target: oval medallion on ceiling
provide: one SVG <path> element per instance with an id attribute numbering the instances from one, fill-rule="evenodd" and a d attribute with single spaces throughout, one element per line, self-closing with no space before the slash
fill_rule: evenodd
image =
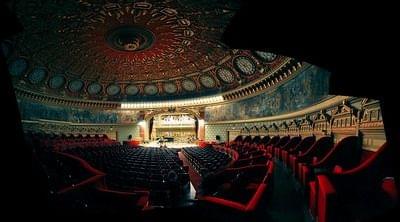
<path id="1" fill-rule="evenodd" d="M 125 92 L 127 95 L 132 96 L 138 94 L 139 90 L 139 88 L 135 85 L 128 85 L 127 87 L 126 85 Z"/>
<path id="2" fill-rule="evenodd" d="M 10 63 L 9 67 L 9 71 L 12 76 L 20 76 L 26 72 L 28 68 L 28 63 L 26 59 L 24 58 L 18 58 L 16 59 Z"/>
<path id="3" fill-rule="evenodd" d="M 114 96 L 120 93 L 121 89 L 119 85 L 115 84 L 112 84 L 108 86 L 106 90 L 108 95 L 113 96 Z"/>
<path id="4" fill-rule="evenodd" d="M 31 69 L 33 70 L 29 73 L 28 77 L 29 81 L 29 82 L 33 84 L 37 84 L 41 82 L 46 78 L 47 74 L 47 72 L 45 68 L 39 67 L 38 68 Z"/>
<path id="5" fill-rule="evenodd" d="M 246 56 L 239 56 L 234 59 L 234 65 L 238 72 L 239 71 L 241 74 L 246 75 L 252 75 L 254 74 L 256 70 L 256 66 L 253 60 Z"/>
<path id="6" fill-rule="evenodd" d="M 211 88 L 215 87 L 216 83 L 214 79 L 211 75 L 205 74 L 201 76 L 200 77 L 200 82 L 203 86 L 207 88 Z"/>
<path id="7" fill-rule="evenodd" d="M 165 92 L 169 94 L 173 94 L 173 93 L 177 92 L 177 87 L 175 83 L 171 82 L 167 83 L 166 82 L 163 86 Z"/>
<path id="8" fill-rule="evenodd" d="M 68 85 L 69 90 L 74 93 L 81 91 L 84 85 L 84 82 L 83 81 L 79 79 L 75 79 L 75 80 L 70 81 Z"/>
<path id="9" fill-rule="evenodd" d="M 186 79 L 182 81 L 182 88 L 187 91 L 194 91 L 196 88 L 196 84 L 193 80 L 187 79 Z"/>
<path id="10" fill-rule="evenodd" d="M 60 75 L 56 75 L 52 77 L 51 77 L 48 82 L 49 87 L 52 89 L 56 89 L 60 88 L 64 85 L 66 81 L 64 76 Z"/>
<path id="11" fill-rule="evenodd" d="M 96 82 L 94 82 L 90 84 L 89 85 L 87 88 L 88 93 L 91 95 L 95 95 L 100 93 L 102 89 L 102 85 Z"/>
<path id="12" fill-rule="evenodd" d="M 233 73 L 230 69 L 224 68 L 220 68 L 218 69 L 217 70 L 217 75 L 219 79 L 225 83 L 231 83 L 235 81 L 235 77 Z"/>
<path id="13" fill-rule="evenodd" d="M 156 85 L 152 84 L 148 84 L 150 85 L 146 85 L 144 88 L 144 92 L 148 95 L 154 95 L 158 93 L 158 89 Z"/>
<path id="14" fill-rule="evenodd" d="M 259 58 L 265 62 L 270 62 L 274 61 L 277 57 L 277 55 L 273 53 L 261 51 L 255 51 L 254 54 Z"/>

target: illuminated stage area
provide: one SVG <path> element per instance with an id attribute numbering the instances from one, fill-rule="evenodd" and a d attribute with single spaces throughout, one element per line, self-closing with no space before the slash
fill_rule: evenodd
<path id="1" fill-rule="evenodd" d="M 153 142 L 145 143 L 140 144 L 140 146 L 145 147 L 160 147 L 162 144 L 163 148 L 165 144 L 166 146 L 166 148 L 179 149 L 187 147 L 196 147 L 199 145 L 192 143 L 185 143 L 169 142 L 165 142 L 161 144 L 157 141 L 151 141 Z"/>

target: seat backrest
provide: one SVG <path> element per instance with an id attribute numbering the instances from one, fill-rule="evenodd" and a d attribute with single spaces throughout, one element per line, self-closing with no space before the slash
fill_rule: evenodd
<path id="1" fill-rule="evenodd" d="M 234 142 L 239 142 L 243 140 L 243 139 L 242 135 L 238 135 L 234 140 Z"/>
<path id="2" fill-rule="evenodd" d="M 256 144 L 260 143 L 261 139 L 261 137 L 259 136 L 255 136 L 252 140 L 253 145 L 255 143 Z"/>
<path id="3" fill-rule="evenodd" d="M 249 142 L 251 142 L 251 136 L 249 135 L 247 136 L 243 139 L 243 141 L 244 143 Z"/>
<path id="4" fill-rule="evenodd" d="M 371 155 L 357 166 L 351 169 L 337 173 L 341 175 L 345 175 L 366 174 L 364 175 L 372 178 L 373 177 L 375 178 L 389 176 L 393 174 L 391 166 L 393 155 L 392 153 L 393 149 L 390 149 L 388 142 L 385 142 L 375 153 Z"/>
<path id="5" fill-rule="evenodd" d="M 270 136 L 266 135 L 268 136 L 264 136 L 261 140 L 260 143 L 265 145 L 266 144 L 271 140 Z"/>
<path id="6" fill-rule="evenodd" d="M 301 140 L 301 141 L 297 146 L 293 148 L 293 152 L 297 152 L 306 150 L 310 148 L 315 142 L 316 140 L 315 136 L 310 136 L 308 137 L 307 137 Z"/>
<path id="7" fill-rule="evenodd" d="M 274 145 L 279 142 L 280 138 L 279 136 L 273 136 L 266 145 Z"/>
<path id="8" fill-rule="evenodd" d="M 285 136 L 281 138 L 280 138 L 279 142 L 274 146 L 276 147 L 281 147 L 283 146 L 289 141 L 290 137 L 291 136 Z"/>
<path id="9" fill-rule="evenodd" d="M 327 137 L 322 137 L 319 139 L 307 150 L 303 154 L 299 155 L 299 160 L 302 160 L 307 161 L 317 154 L 322 153 L 326 153 L 333 145 L 333 141 L 332 137 L 329 137 L 325 136 Z"/>
<path id="10" fill-rule="evenodd" d="M 300 143 L 301 139 L 301 136 L 298 136 L 290 138 L 290 140 L 281 148 L 284 150 L 288 150 L 296 146 Z"/>
<path id="11" fill-rule="evenodd" d="M 358 165 L 361 159 L 362 150 L 360 137 L 355 136 L 350 136 L 342 139 L 331 149 L 329 151 L 321 160 L 317 162 L 314 166 L 319 167 L 323 167 L 332 168 L 336 165 L 338 165 L 344 169 L 349 169 Z"/>

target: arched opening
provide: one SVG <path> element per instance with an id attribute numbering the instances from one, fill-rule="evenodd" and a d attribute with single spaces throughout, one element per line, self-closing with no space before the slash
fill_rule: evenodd
<path id="1" fill-rule="evenodd" d="M 153 116 L 153 125 L 149 132 L 149 137 L 153 141 L 157 141 L 164 140 L 165 142 L 184 143 L 188 143 L 192 144 L 197 141 L 198 129 L 198 121 L 197 117 L 192 114 L 183 112 L 175 113 L 168 112 L 166 113 L 160 113 Z"/>

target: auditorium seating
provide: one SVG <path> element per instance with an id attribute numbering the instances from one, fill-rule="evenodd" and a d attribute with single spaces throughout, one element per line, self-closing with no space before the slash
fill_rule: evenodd
<path id="1" fill-rule="evenodd" d="M 247 136 L 243 139 L 242 144 L 250 144 L 252 141 L 252 139 L 250 135 Z"/>
<path id="2" fill-rule="evenodd" d="M 271 141 L 276 143 L 270 143 L 267 147 L 267 152 L 268 152 L 274 156 L 276 151 L 274 150 L 276 150 L 283 146 L 289 141 L 290 137 L 291 136 L 284 136 L 282 137 L 278 137 L 275 141 Z M 274 139 L 275 138 L 271 139 L 274 140 Z"/>
<path id="3" fill-rule="evenodd" d="M 287 152 L 288 150 L 292 149 L 297 146 L 300 142 L 301 140 L 301 136 L 291 137 L 290 139 L 287 143 L 280 148 L 276 149 L 276 158 L 282 160 L 283 158 L 283 151 Z"/>
<path id="4" fill-rule="evenodd" d="M 267 135 L 265 136 L 261 139 L 260 143 L 264 148 L 265 146 L 265 144 L 266 146 L 271 139 L 271 137 Z"/>
<path id="5" fill-rule="evenodd" d="M 54 172 L 49 172 L 49 186 L 52 187 L 50 191 L 52 207 L 56 210 L 98 210 L 100 209 L 104 211 L 103 213 L 111 213 L 110 210 L 116 213 L 129 212 L 142 209 L 148 205 L 149 197 L 149 191 L 122 192 L 105 188 L 103 185 L 103 179 L 106 174 L 94 168 L 81 158 L 65 153 L 56 152 L 54 155 L 57 165 Z M 54 170 L 54 168 L 47 167 L 48 170 Z"/>
<path id="6" fill-rule="evenodd" d="M 193 167 L 201 176 L 205 177 L 210 174 L 217 172 L 217 171 L 227 167 L 231 163 L 232 159 L 227 153 L 218 151 L 210 145 L 207 147 L 202 149 L 196 148 L 189 147 L 191 148 L 183 148 L 182 151 Z"/>
<path id="7" fill-rule="evenodd" d="M 98 192 L 101 189 L 103 196 L 109 196 L 113 193 L 118 196 L 124 195 L 132 196 L 136 196 L 137 192 L 142 191 L 149 193 L 148 198 L 152 205 L 165 205 L 171 202 L 166 197 L 170 197 L 174 198 L 182 194 L 185 189 L 188 188 L 189 176 L 187 172 L 187 168 L 183 167 L 183 162 L 179 158 L 176 150 L 156 148 L 142 148 L 132 149 L 129 145 L 124 146 L 109 140 L 107 137 L 91 137 L 89 144 L 88 138 L 81 136 L 57 136 L 48 138 L 44 135 L 38 135 L 33 145 L 37 146 L 35 150 L 41 151 L 40 159 L 47 168 L 54 171 L 53 175 L 65 175 L 65 177 L 55 176 L 54 190 L 58 191 L 57 193 L 62 194 L 78 188 L 87 184 L 96 184 Z M 90 178 L 87 172 L 96 172 L 99 173 Z M 59 148 L 59 142 L 66 142 L 61 150 Z M 79 162 L 78 168 L 74 162 Z M 66 159 L 63 161 L 58 161 L 62 158 Z M 78 144 L 81 139 L 82 145 Z M 142 201 L 144 198 L 138 198 Z M 62 167 L 58 166 L 62 163 Z M 62 170 L 62 172 L 56 172 Z"/>
<path id="8" fill-rule="evenodd" d="M 233 142 L 237 143 L 241 143 L 243 140 L 243 136 L 242 135 L 238 135 L 234 140 Z"/>
<path id="9" fill-rule="evenodd" d="M 399 195 L 394 183 L 393 174 L 383 166 L 389 155 L 387 143 L 383 145 L 378 151 L 363 158 L 359 136 L 347 136 L 334 145 L 332 137 L 322 137 L 317 140 L 315 136 L 302 137 L 254 136 L 238 136 L 236 142 L 219 145 L 208 144 L 203 148 L 196 147 L 184 148 L 181 151 L 195 171 L 201 176 L 200 190 L 196 190 L 196 205 L 208 209 L 218 209 L 218 213 L 226 211 L 230 214 L 234 212 L 243 215 L 252 215 L 263 200 L 267 200 L 272 190 L 272 179 L 275 161 L 279 161 L 299 179 L 308 202 L 308 207 L 316 222 L 349 221 L 363 220 L 391 207 L 398 201 Z M 44 139 L 45 135 L 34 135 L 30 142 L 41 149 L 45 164 L 57 164 L 49 167 L 51 175 L 59 175 L 51 179 L 57 207 L 69 207 L 83 209 L 99 209 L 130 212 L 148 208 L 150 206 L 168 206 L 171 197 L 180 198 L 182 192 L 189 183 L 188 170 L 178 156 L 178 150 L 159 148 L 133 148 L 127 144 L 122 146 L 104 136 L 62 135 L 52 135 Z M 372 197 L 366 202 L 364 196 Z"/>
<path id="10" fill-rule="evenodd" d="M 301 141 L 298 145 L 290 149 L 282 151 L 282 161 L 288 166 L 290 166 L 290 157 L 310 148 L 315 142 L 316 139 L 315 136 L 308 136 L 310 137 L 306 137 L 303 139 Z"/>
<path id="11" fill-rule="evenodd" d="M 337 143 L 329 152 L 323 155 L 319 156 L 313 156 L 311 163 L 305 163 L 305 161 L 299 169 L 300 171 L 300 180 L 303 185 L 307 186 L 308 182 L 314 177 L 314 174 L 332 171 L 335 165 L 339 165 L 345 169 L 351 168 L 358 164 L 361 158 L 362 150 L 360 142 L 360 138 L 356 136 L 350 136 L 344 138 Z"/>
<path id="12" fill-rule="evenodd" d="M 399 190 L 396 189 L 393 169 L 388 164 L 393 156 L 393 148 L 386 143 L 379 148 L 379 150 L 357 165 L 348 167 L 338 164 L 332 172 L 318 175 L 316 181 L 310 184 L 314 192 L 310 194 L 310 201 L 318 222 L 347 221 L 361 221 L 376 217 L 393 207 L 399 200 Z"/>
<path id="13" fill-rule="evenodd" d="M 127 146 L 115 145 L 115 146 L 100 148 L 77 148 L 64 151 L 81 157 L 106 173 L 105 180 L 106 186 L 119 190 L 128 191 L 138 189 L 161 190 L 166 190 L 186 185 L 189 181 L 188 173 L 184 170 L 182 161 L 179 159 L 176 151 L 170 149 L 160 148 L 146 148 L 132 149 Z"/>
<path id="14" fill-rule="evenodd" d="M 259 144 L 261 140 L 261 137 L 260 136 L 256 136 L 252 139 L 251 143 L 254 144 Z"/>
<path id="15" fill-rule="evenodd" d="M 223 174 L 219 177 L 225 179 L 219 182 L 221 183 L 216 192 L 208 195 L 202 195 L 198 196 L 199 200 L 231 209 L 235 211 L 248 213 L 256 210 L 260 202 L 267 190 L 271 189 L 270 185 L 273 174 L 274 164 L 271 160 L 266 164 L 257 165 L 239 168 L 234 168 L 226 170 L 224 174 L 232 175 L 226 178 Z"/>
<path id="16" fill-rule="evenodd" d="M 292 156 L 291 161 L 290 159 L 291 163 L 292 169 L 296 177 L 296 178 L 300 179 L 301 174 L 300 170 L 303 164 L 307 164 L 311 162 L 314 157 L 319 157 L 323 156 L 330 150 L 333 145 L 333 142 L 332 137 L 322 137 L 316 141 L 310 148 L 303 153 L 302 152 L 297 156 Z"/>

